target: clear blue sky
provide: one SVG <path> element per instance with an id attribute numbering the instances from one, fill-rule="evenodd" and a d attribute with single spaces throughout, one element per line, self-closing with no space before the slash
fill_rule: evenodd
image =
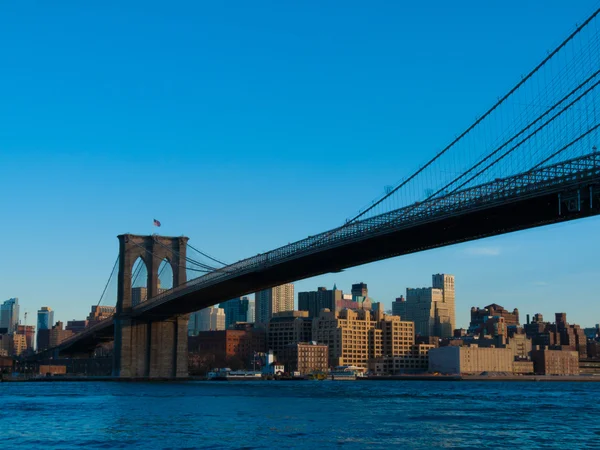
<path id="1" fill-rule="evenodd" d="M 540 1 L 320 2 L 144 2 L 3 2 L 0 6 L 0 194 L 2 245 L 0 267 L 0 300 L 17 296 L 31 318 L 42 304 L 55 308 L 57 319 L 83 318 L 97 301 L 118 251 L 116 235 L 124 232 L 153 233 L 152 218 L 162 221 L 161 234 L 190 236 L 192 245 L 231 262 L 336 226 L 446 144 L 586 18 L 599 1 Z M 470 306 L 496 302 L 524 313 L 567 311 L 569 321 L 588 326 L 600 321 L 598 293 L 600 243 L 597 218 L 519 233 L 389 260 L 296 283 L 296 292 L 335 284 L 348 292 L 352 282 L 368 282 L 371 296 L 387 306 L 408 287 L 431 285 L 431 273 L 444 272 L 457 275 L 457 325 L 467 325 Z"/>

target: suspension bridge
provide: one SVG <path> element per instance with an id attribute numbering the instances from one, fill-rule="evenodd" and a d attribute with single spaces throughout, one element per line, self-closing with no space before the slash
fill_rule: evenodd
<path id="1" fill-rule="evenodd" d="M 285 283 L 384 259 L 515 231 L 593 216 L 600 213 L 600 154 L 598 150 L 600 63 L 599 9 L 594 12 L 537 65 L 451 142 L 432 156 L 427 162 L 395 185 L 386 187 L 381 196 L 330 230 L 231 264 L 227 264 L 189 245 L 187 237 L 143 236 L 127 234 L 119 236 L 119 255 L 101 298 L 105 303 L 114 284 L 116 313 L 63 342 L 50 352 L 77 355 L 89 353 L 101 342 L 114 341 L 113 375 L 120 377 L 182 377 L 187 375 L 187 319 L 190 313 L 226 300 Z"/>

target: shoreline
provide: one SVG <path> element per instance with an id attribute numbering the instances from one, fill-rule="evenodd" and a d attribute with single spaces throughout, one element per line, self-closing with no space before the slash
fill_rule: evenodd
<path id="1" fill-rule="evenodd" d="M 424 375 L 417 375 L 374 376 L 361 378 L 354 380 L 336 380 L 341 382 L 364 381 L 425 381 L 458 382 L 480 381 L 489 382 L 600 382 L 600 376 L 586 375 L 579 376 L 575 375 L 556 376 L 550 375 L 499 376 L 457 375 Z M 138 382 L 188 382 L 209 381 L 205 377 L 169 378 L 150 379 L 146 378 L 119 378 L 107 376 L 102 377 L 55 376 L 57 377 L 17 378 L 10 377 L 2 378 L 0 382 L 14 383 L 19 382 Z M 258 379 L 234 379 L 232 380 L 214 380 L 222 383 L 256 381 L 266 382 L 273 381 L 279 382 L 286 381 L 295 381 L 330 382 L 330 379 L 322 380 L 287 379 L 274 380 Z"/>

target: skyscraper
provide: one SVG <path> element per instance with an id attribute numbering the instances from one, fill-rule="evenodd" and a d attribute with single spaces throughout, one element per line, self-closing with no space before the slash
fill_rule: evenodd
<path id="1" fill-rule="evenodd" d="M 188 335 L 196 335 L 202 331 L 212 331 L 225 330 L 225 312 L 222 308 L 214 307 L 208 307 L 191 314 L 188 325 Z"/>
<path id="2" fill-rule="evenodd" d="M 225 327 L 228 329 L 237 322 L 254 322 L 254 301 L 250 300 L 246 297 L 242 297 L 240 298 L 232 299 L 219 305 L 220 308 L 224 309 L 225 315 Z"/>
<path id="3" fill-rule="evenodd" d="M 365 299 L 368 297 L 368 288 L 366 283 L 360 282 L 362 283 L 357 283 L 352 285 L 352 287 L 351 292 L 353 301 L 360 301 L 359 297 L 360 298 Z"/>
<path id="4" fill-rule="evenodd" d="M 132 287 L 132 306 L 136 306 L 144 301 L 148 300 L 148 292 L 147 287 Z M 158 280 L 157 295 L 169 289 L 161 288 L 160 280 Z"/>
<path id="5" fill-rule="evenodd" d="M 255 293 L 256 323 L 267 324 L 273 315 L 275 313 L 294 310 L 294 284 L 290 283 Z"/>
<path id="6" fill-rule="evenodd" d="M 435 288 L 442 289 L 443 297 L 443 305 L 438 305 L 440 317 L 443 317 L 442 309 L 446 309 L 449 322 L 449 330 L 451 336 L 456 325 L 455 314 L 455 299 L 454 276 L 446 274 L 434 274 L 432 277 L 432 287 Z M 445 330 L 448 326 L 443 326 Z"/>
<path id="7" fill-rule="evenodd" d="M 12 298 L 5 301 L 0 307 L 0 329 L 7 329 L 7 334 L 13 334 L 17 330 L 17 326 L 19 321 L 19 309 L 18 298 Z"/>
<path id="8" fill-rule="evenodd" d="M 250 323 L 254 323 L 255 321 L 255 301 L 251 300 L 250 300 L 248 305 L 247 322 Z"/>
<path id="9" fill-rule="evenodd" d="M 425 288 L 407 288 L 405 300 L 402 296 L 393 303 L 393 312 L 404 320 L 415 322 L 415 334 L 424 336 L 452 337 L 455 326 L 455 303 L 454 276 L 443 274 L 432 275 L 433 287 Z"/>
<path id="10" fill-rule="evenodd" d="M 50 331 L 54 323 L 54 313 L 50 307 L 44 306 L 37 312 L 37 326 L 36 347 L 38 351 L 49 347 L 49 337 Z"/>
<path id="11" fill-rule="evenodd" d="M 298 292 L 298 311 L 308 311 L 308 317 L 314 318 L 319 316 L 320 311 L 323 309 L 328 309 L 331 311 L 336 311 L 341 310 L 341 308 L 343 297 L 343 292 L 337 289 L 329 290 L 325 287 L 318 287 L 316 291 Z"/>

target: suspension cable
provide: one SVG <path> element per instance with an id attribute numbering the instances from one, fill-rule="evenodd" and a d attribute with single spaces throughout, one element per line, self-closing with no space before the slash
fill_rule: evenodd
<path id="1" fill-rule="evenodd" d="M 195 248 L 188 243 L 187 246 L 197 252 L 209 259 L 222 265 L 227 266 L 228 264 L 213 257 Z"/>
<path id="2" fill-rule="evenodd" d="M 106 283 L 99 300 L 96 306 L 99 306 L 106 292 L 111 280 L 113 277 L 114 273 L 119 261 L 119 255 L 118 255 L 113 266 L 111 273 Z"/>
<path id="3" fill-rule="evenodd" d="M 201 263 L 190 258 L 189 259 L 186 255 L 185 259 L 186 261 L 201 267 L 208 269 L 206 270 L 213 271 L 217 269 L 213 267 L 203 263 Z M 181 259 L 180 252 L 166 246 L 156 239 L 154 242 L 158 243 L 159 245 L 174 254 L 180 259 Z"/>
<path id="4" fill-rule="evenodd" d="M 567 94 L 528 125 L 522 129 L 501 145 L 470 168 L 434 193 L 428 196 L 424 201 L 428 201 L 445 191 L 451 186 L 458 182 L 464 177 L 476 169 L 521 135 L 535 124 L 541 120 L 580 89 L 588 83 L 600 73 L 598 69 L 596 72 L 581 83 Z M 458 187 L 453 189 L 450 193 L 455 192 L 469 182 L 490 168 L 525 142 L 553 121 L 595 88 L 600 82 L 594 84 L 567 105 L 543 124 L 500 157 L 487 166 Z"/>
<path id="5" fill-rule="evenodd" d="M 342 228 L 362 217 L 396 192 L 412 180 L 442 156 L 485 119 L 531 78 L 535 74 L 551 59 L 590 23 L 600 12 L 600 7 L 594 11 L 590 17 L 579 26 L 557 47 L 550 53 L 531 71 L 506 94 L 501 98 L 477 120 L 448 145 L 414 173 L 396 187 L 391 190 L 378 200 L 364 210 L 360 212 L 352 218 L 347 220 L 345 224 L 338 228 Z"/>

